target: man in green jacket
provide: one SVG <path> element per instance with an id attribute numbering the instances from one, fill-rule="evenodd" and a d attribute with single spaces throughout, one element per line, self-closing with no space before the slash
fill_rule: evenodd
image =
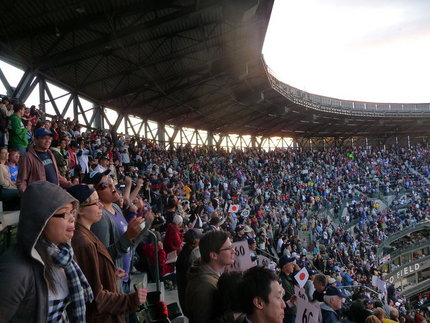
<path id="1" fill-rule="evenodd" d="M 10 118 L 9 144 L 8 142 L 9 148 L 15 148 L 19 149 L 20 156 L 24 156 L 26 152 L 28 144 L 27 134 L 28 130 L 24 125 L 21 119 L 25 112 L 25 105 L 21 104 L 16 104 L 14 107 L 14 114 Z M 27 127 L 31 127 L 31 123 L 27 123 L 30 125 Z"/>
<path id="2" fill-rule="evenodd" d="M 284 300 L 286 305 L 284 319 L 284 323 L 294 323 L 296 318 L 297 308 L 295 304 L 296 300 L 295 292 L 294 288 L 295 284 L 294 273 L 296 258 L 294 257 L 288 257 L 285 255 L 279 259 L 279 266 L 281 270 L 280 277 L 282 285 L 285 291 Z"/>

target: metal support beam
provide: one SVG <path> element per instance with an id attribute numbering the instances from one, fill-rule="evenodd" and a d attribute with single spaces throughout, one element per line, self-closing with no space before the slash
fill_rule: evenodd
<path id="1" fill-rule="evenodd" d="M 34 76 L 33 72 L 29 69 L 27 69 L 24 74 L 21 78 L 17 86 L 13 92 L 12 97 L 16 98 L 19 102 L 23 102 L 22 97 L 23 93 L 24 93 L 29 90 L 27 89 L 29 88 L 34 77 Z"/>

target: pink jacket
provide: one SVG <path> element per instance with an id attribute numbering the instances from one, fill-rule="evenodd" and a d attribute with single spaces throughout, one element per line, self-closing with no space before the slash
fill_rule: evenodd
<path id="1" fill-rule="evenodd" d="M 41 161 L 38 157 L 33 147 L 30 147 L 28 151 L 25 155 L 20 161 L 18 175 L 16 183 L 19 190 L 22 194 L 26 190 L 27 186 L 33 182 L 37 181 L 46 180 L 45 169 Z M 56 183 L 64 188 L 72 186 L 73 184 L 60 175 L 58 169 L 55 158 L 52 152 L 49 149 L 48 152 L 52 160 L 56 170 L 57 176 L 59 183 Z"/>

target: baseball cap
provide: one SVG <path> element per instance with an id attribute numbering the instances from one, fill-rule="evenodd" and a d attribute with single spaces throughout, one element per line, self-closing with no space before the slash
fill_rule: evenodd
<path id="1" fill-rule="evenodd" d="M 49 136 L 53 137 L 53 135 L 51 131 L 47 130 L 46 129 L 42 127 L 42 128 L 37 129 L 34 134 L 34 137 L 37 138 L 43 137 L 48 135 Z"/>
<path id="2" fill-rule="evenodd" d="M 95 192 L 95 189 L 90 187 L 86 185 L 85 185 L 80 184 L 69 187 L 66 191 L 80 202 L 78 203 L 82 203 L 90 197 L 93 192 Z"/>
<path id="3" fill-rule="evenodd" d="M 184 242 L 187 243 L 192 244 L 196 239 L 200 239 L 202 236 L 202 234 L 198 231 L 194 229 L 189 229 L 184 235 Z"/>
<path id="4" fill-rule="evenodd" d="M 82 182 L 82 183 L 95 185 L 99 184 L 99 183 L 103 176 L 109 175 L 111 171 L 112 170 L 108 169 L 107 170 L 101 173 L 101 172 L 92 171 L 92 172 L 86 174 L 83 179 Z"/>
<path id="5" fill-rule="evenodd" d="M 289 257 L 285 255 L 280 258 L 278 264 L 279 262 L 279 267 L 281 268 L 285 265 L 289 263 L 295 263 L 296 259 L 295 257 Z"/>
<path id="6" fill-rule="evenodd" d="M 345 298 L 347 297 L 342 291 L 337 288 L 333 286 L 328 286 L 324 292 L 324 295 L 331 296 L 339 296 Z"/>
<path id="7" fill-rule="evenodd" d="M 328 280 L 328 284 L 332 284 L 336 282 L 336 280 L 332 277 L 331 276 Z"/>

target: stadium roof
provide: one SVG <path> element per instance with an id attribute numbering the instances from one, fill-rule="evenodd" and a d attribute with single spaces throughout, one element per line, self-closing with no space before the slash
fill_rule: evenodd
<path id="1" fill-rule="evenodd" d="M 218 133 L 232 133 L 271 136 L 295 137 L 427 135 L 430 129 L 429 106 L 413 107 L 414 115 L 391 113 L 391 105 L 388 113 L 360 113 L 362 108 L 347 112 L 326 107 L 322 109 L 287 95 L 273 78 L 269 79 L 261 51 L 274 0 L 186 0 L 166 1 L 117 0 L 71 1 L 46 0 L 42 2 L 24 0 L 2 3 L 2 27 L 0 31 L 0 55 L 73 90 L 98 103 L 120 111 L 163 123 L 208 130 Z M 379 109 L 372 106 L 371 111 Z"/>

